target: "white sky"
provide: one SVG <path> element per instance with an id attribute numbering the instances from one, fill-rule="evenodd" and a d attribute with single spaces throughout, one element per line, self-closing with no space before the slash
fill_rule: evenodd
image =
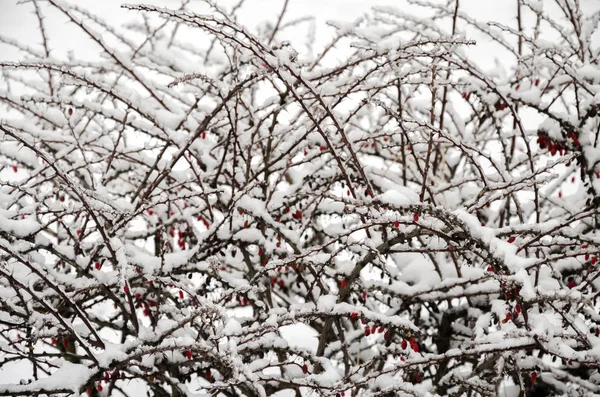
<path id="1" fill-rule="evenodd" d="M 407 5 L 405 0 L 290 0 L 285 21 L 312 14 L 316 19 L 318 41 L 326 43 L 333 30 L 324 26 L 326 20 L 353 21 L 368 11 L 371 7 L 387 5 L 409 12 L 412 8 Z M 33 14 L 31 4 L 17 6 L 18 0 L 0 0 L 0 36 L 9 36 L 33 46 L 39 46 L 41 38 L 37 29 L 37 20 Z M 74 25 L 66 23 L 66 18 L 55 11 L 50 12 L 44 5 L 48 33 L 53 55 L 65 54 L 67 49 L 76 49 L 80 55 L 87 53 L 92 55 L 97 53 L 97 48 L 82 41 L 81 34 Z M 88 9 L 115 27 L 134 18 L 139 17 L 138 13 L 121 9 L 120 4 L 137 3 L 149 3 L 176 9 L 181 4 L 181 0 L 67 0 L 72 4 Z M 469 15 L 481 21 L 495 21 L 516 28 L 516 0 L 460 0 L 460 10 L 467 11 Z M 240 22 L 252 29 L 256 25 L 265 21 L 275 21 L 281 10 L 285 0 L 246 0 L 244 5 L 238 12 Z M 470 29 L 467 33 L 467 38 L 478 42 L 477 46 L 469 49 L 469 53 L 482 67 L 493 67 L 495 58 L 502 57 L 502 49 L 493 43 L 484 35 Z M 18 60 L 19 56 L 14 49 L 0 44 L 0 60 Z M 600 0 L 580 0 L 585 13 L 600 10 Z M 554 1 L 542 0 L 546 11 L 553 15 L 558 15 L 553 7 Z M 229 8 L 239 0 L 216 0 L 221 7 Z M 306 37 L 283 37 L 300 46 L 304 43 Z M 202 9 L 203 2 L 199 0 L 192 0 L 190 4 L 195 9 Z M 529 14 L 525 13 L 525 25 L 531 27 L 534 23 Z M 450 20 L 444 23 L 450 31 Z M 464 23 L 459 25 L 459 30 L 464 30 Z M 503 58 L 503 63 L 515 61 Z M 298 34 L 299 30 L 294 30 L 293 34 Z M 435 0 L 444 3 L 448 0 Z"/>
<path id="2" fill-rule="evenodd" d="M 331 34 L 331 30 L 323 26 L 326 20 L 353 21 L 375 6 L 389 5 L 397 7 L 402 10 L 410 9 L 404 0 L 290 0 L 287 15 L 287 20 L 305 15 L 312 15 L 316 17 L 317 37 L 324 42 Z M 0 35 L 16 38 L 31 45 L 38 45 L 42 42 L 37 29 L 37 20 L 33 14 L 31 5 L 17 6 L 17 0 L 0 0 Z M 174 8 L 178 7 L 181 2 L 177 0 L 69 0 L 73 4 L 87 8 L 113 25 L 119 25 L 137 16 L 137 13 L 121 9 L 119 5 L 129 3 L 149 3 Z M 506 0 L 460 0 L 461 10 L 468 10 L 473 17 L 486 21 L 493 20 L 516 27 L 516 1 Z M 60 51 L 69 48 L 90 48 L 81 44 L 74 26 L 65 23 L 66 18 L 55 12 L 45 12 L 48 16 L 46 21 L 52 47 Z M 267 20 L 275 21 L 285 0 L 247 0 L 239 12 L 239 21 L 251 28 L 257 24 Z M 14 50 L 0 44 L 0 60 L 14 60 L 17 55 Z M 490 41 L 481 34 L 473 33 L 467 38 L 486 43 Z M 482 62 L 487 62 L 489 52 L 482 48 L 484 54 L 477 54 L 477 58 L 481 58 Z M 285 37 L 291 41 L 303 44 L 305 37 Z M 221 0 L 217 3 L 226 7 L 234 3 L 234 0 Z M 197 0 L 191 2 L 193 7 L 201 7 L 201 2 Z M 596 3 L 600 4 L 600 0 L 583 0 L 584 3 Z M 446 28 L 450 29 L 449 21 Z"/>

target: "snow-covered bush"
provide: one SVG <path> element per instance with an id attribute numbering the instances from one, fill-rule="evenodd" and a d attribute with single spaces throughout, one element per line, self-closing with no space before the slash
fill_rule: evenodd
<path id="1" fill-rule="evenodd" d="M 443 5 L 413 0 L 410 11 L 379 7 L 354 23 L 331 22 L 336 32 L 330 43 L 316 46 L 312 20 L 286 14 L 286 0 L 280 17 L 250 33 L 234 15 L 213 4 L 204 15 L 191 11 L 189 1 L 174 10 L 141 5 L 124 6 L 137 21 L 117 30 L 83 9 L 56 0 L 25 2 L 38 16 L 43 44 L 36 48 L 2 36 L 1 42 L 22 50 L 18 62 L 0 62 L 0 166 L 0 395 L 261 396 L 589 395 L 600 392 L 599 284 L 600 124 L 598 113 L 600 82 L 598 32 L 600 13 L 583 13 L 578 0 L 516 0 L 514 27 L 477 22 L 455 0 Z M 53 56 L 52 28 L 46 12 L 59 12 L 102 51 L 93 59 Z M 487 33 L 506 54 L 495 70 L 481 68 L 469 58 L 468 48 L 478 46 L 464 31 Z M 298 42 L 280 39 L 291 29 Z"/>

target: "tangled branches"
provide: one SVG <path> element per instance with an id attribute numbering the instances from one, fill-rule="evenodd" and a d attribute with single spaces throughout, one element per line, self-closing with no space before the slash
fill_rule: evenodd
<path id="1" fill-rule="evenodd" d="M 303 28 L 306 17 L 287 22 L 287 0 L 276 23 L 253 35 L 213 2 L 209 13 L 195 13 L 186 1 L 178 10 L 138 4 L 123 7 L 145 16 L 144 24 L 130 24 L 122 33 L 84 10 L 58 0 L 32 1 L 43 39 L 42 50 L 0 36 L 0 41 L 25 53 L 23 62 L 1 62 L 0 178 L 0 371 L 20 371 L 21 377 L 0 384 L 0 395 L 199 395 L 243 396 L 306 395 L 335 396 L 455 395 L 588 395 L 600 393 L 598 342 L 599 239 L 597 218 L 600 186 L 598 96 L 600 85 L 599 49 L 592 44 L 600 13 L 583 13 L 577 0 L 555 0 L 555 17 L 534 0 L 516 1 L 517 28 L 477 22 L 455 0 L 444 6 L 411 0 L 436 18 L 424 18 L 389 8 L 377 8 L 354 24 L 333 23 L 337 34 L 319 53 L 279 39 L 289 28 Z M 103 51 L 91 61 L 53 59 L 51 33 L 44 24 L 44 11 L 56 9 Z M 478 45 L 462 35 L 462 29 L 475 29 L 494 38 L 508 53 L 502 74 L 483 70 L 466 56 L 465 48 Z M 190 34 L 208 37 L 206 47 L 185 44 Z M 347 58 L 334 64 L 329 55 L 341 49 Z"/>

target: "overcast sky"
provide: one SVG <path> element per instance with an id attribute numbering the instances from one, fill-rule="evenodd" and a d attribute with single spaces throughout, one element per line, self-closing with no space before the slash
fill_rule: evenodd
<path id="1" fill-rule="evenodd" d="M 317 35 L 324 43 L 332 32 L 323 25 L 326 20 L 352 21 L 364 14 L 373 6 L 390 5 L 406 10 L 410 10 L 403 0 L 290 0 L 287 15 L 287 20 L 304 15 L 313 15 L 316 19 Z M 32 45 L 39 45 L 41 39 L 37 29 L 37 20 L 33 14 L 31 5 L 16 6 L 17 0 L 0 0 L 0 35 L 13 37 Z M 121 4 L 132 3 L 150 3 L 173 8 L 177 7 L 181 4 L 179 0 L 151 0 L 147 1 L 131 0 L 69 0 L 74 4 L 87 8 L 116 27 L 132 18 L 139 17 L 136 13 L 119 8 Z M 485 21 L 493 20 L 516 27 L 516 14 L 515 1 L 507 0 L 494 1 L 486 0 L 460 0 L 461 9 L 466 10 L 473 16 Z M 67 24 L 65 18 L 56 12 L 49 12 L 46 7 L 44 12 L 48 17 L 46 21 L 52 47 L 55 53 L 76 47 L 79 51 L 93 48 L 86 45 L 82 45 L 74 26 Z M 274 21 L 281 10 L 284 0 L 247 0 L 238 13 L 240 22 L 252 29 L 258 24 L 266 20 Z M 13 49 L 0 45 L 0 60 L 15 60 L 18 55 Z M 474 31 L 469 38 L 485 43 L 489 40 Z M 493 53 L 493 51 L 474 55 L 483 60 Z M 217 3 L 226 7 L 234 2 L 230 0 L 221 0 Z M 304 37 L 290 37 L 291 42 L 304 42 Z M 197 8 L 201 7 L 202 2 L 193 0 L 191 4 Z M 588 2 L 600 3 L 600 0 L 588 0 Z"/>

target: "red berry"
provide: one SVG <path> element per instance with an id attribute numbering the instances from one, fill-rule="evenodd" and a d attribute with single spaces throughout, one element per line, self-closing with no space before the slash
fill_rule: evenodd
<path id="1" fill-rule="evenodd" d="M 540 79 L 539 78 L 535 80 L 535 86 L 538 86 L 540 82 Z"/>
<path id="2" fill-rule="evenodd" d="M 535 383 L 537 378 L 537 376 L 535 372 L 532 372 L 530 377 L 531 383 Z"/>
<path id="3" fill-rule="evenodd" d="M 384 335 L 384 339 L 387 340 L 388 340 L 390 336 L 390 332 L 388 331 L 386 331 Z"/>
<path id="4" fill-rule="evenodd" d="M 184 297 L 184 293 L 181 289 L 179 292 L 179 296 L 182 300 Z"/>
<path id="5" fill-rule="evenodd" d="M 54 345 L 56 345 L 57 341 L 57 339 L 53 337 L 51 340 L 51 344 Z"/>
<path id="6" fill-rule="evenodd" d="M 351 318 L 356 319 L 358 317 L 358 313 L 357 312 L 353 312 L 352 314 L 351 312 Z"/>
<path id="7" fill-rule="evenodd" d="M 343 279 L 340 284 L 340 288 L 342 289 L 345 288 L 346 284 L 346 280 L 344 279 Z"/>
<path id="8" fill-rule="evenodd" d="M 399 228 L 400 223 L 399 221 L 395 221 L 394 223 L 394 227 L 397 228 Z"/>
<path id="9" fill-rule="evenodd" d="M 68 114 L 70 117 L 73 113 L 73 110 L 74 109 L 70 108 L 68 110 Z"/>
<path id="10" fill-rule="evenodd" d="M 307 374 L 308 372 L 308 367 L 305 363 L 302 367 L 302 370 L 304 374 Z"/>
<path id="11" fill-rule="evenodd" d="M 100 393 L 103 389 L 103 388 L 101 384 L 99 384 L 97 385 L 97 389 Z"/>
<path id="12" fill-rule="evenodd" d="M 380 326 L 378 330 L 378 333 L 383 333 L 385 330 L 384 326 Z"/>
<path id="13" fill-rule="evenodd" d="M 570 282 L 569 280 L 568 286 L 571 290 L 573 288 L 577 285 L 575 281 L 573 280 L 571 280 Z"/>
<path id="14" fill-rule="evenodd" d="M 63 340 L 63 344 L 64 348 L 68 348 L 69 343 L 68 340 L 64 339 L 66 340 Z"/>
<path id="15" fill-rule="evenodd" d="M 101 268 L 101 264 L 98 262 L 95 263 L 95 268 L 98 270 L 102 269 Z"/>
<path id="16" fill-rule="evenodd" d="M 592 257 L 591 260 L 591 264 L 594 265 L 597 261 L 597 257 Z"/>
<path id="17" fill-rule="evenodd" d="M 413 216 L 413 220 L 414 222 L 418 222 L 419 218 L 419 214 L 418 213 L 414 213 Z"/>
<path id="18" fill-rule="evenodd" d="M 91 396 L 93 392 L 93 388 L 92 387 L 88 387 L 87 389 L 87 393 L 90 397 Z"/>
<path id="19" fill-rule="evenodd" d="M 125 285 L 124 287 L 124 291 L 125 293 L 129 293 L 129 289 L 128 285 Z"/>
<path id="20" fill-rule="evenodd" d="M 404 351 L 406 349 L 408 345 L 407 341 L 403 339 L 401 343 L 401 346 Z"/>
<path id="21" fill-rule="evenodd" d="M 13 171 L 16 173 L 18 170 L 17 166 L 12 166 Z"/>
<path id="22" fill-rule="evenodd" d="M 323 151 L 324 151 L 328 148 L 325 146 L 320 146 L 320 150 Z"/>
<path id="23" fill-rule="evenodd" d="M 366 327 L 364 333 L 365 336 L 369 336 L 370 334 L 370 328 L 368 327 Z"/>
<path id="24" fill-rule="evenodd" d="M 187 350 L 189 351 L 186 351 L 186 357 L 188 360 L 192 358 L 192 354 L 191 350 Z"/>
<path id="25" fill-rule="evenodd" d="M 517 239 L 513 236 L 511 236 L 508 240 L 507 239 L 508 243 L 512 243 Z"/>
<path id="26" fill-rule="evenodd" d="M 153 215 L 153 210 L 152 209 L 148 209 L 147 212 L 148 215 Z"/>

